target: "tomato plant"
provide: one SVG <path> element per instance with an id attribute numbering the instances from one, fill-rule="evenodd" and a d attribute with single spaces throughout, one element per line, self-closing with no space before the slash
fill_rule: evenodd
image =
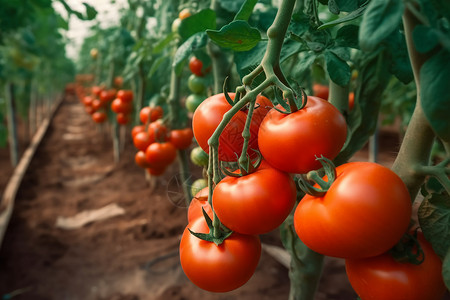
<path id="1" fill-rule="evenodd" d="M 213 292 L 227 292 L 235 289 L 241 286 L 247 282 L 253 274 L 258 264 L 261 253 L 261 242 L 257 236 L 234 233 L 221 244 L 217 246 L 215 243 L 202 240 L 194 236 L 189 232 L 188 228 L 192 231 L 200 233 L 207 233 L 209 229 L 206 224 L 204 218 L 198 218 L 188 225 L 184 231 L 181 239 L 180 248 L 180 261 L 184 272 L 189 279 L 196 285 L 205 290 Z"/>

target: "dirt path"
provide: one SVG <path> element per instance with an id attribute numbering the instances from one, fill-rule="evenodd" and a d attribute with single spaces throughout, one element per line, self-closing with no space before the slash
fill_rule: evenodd
<path id="1" fill-rule="evenodd" d="M 158 183 L 155 190 L 151 191 L 142 170 L 134 164 L 134 149 L 130 141 L 126 146 L 121 162 L 114 166 L 109 133 L 100 131 L 85 113 L 82 107 L 75 99 L 63 102 L 32 162 L 19 191 L 13 216 L 0 253 L 0 295 L 19 292 L 15 299 L 95 300 L 199 299 L 288 299 L 289 281 L 286 269 L 264 252 L 256 273 L 245 286 L 233 292 L 224 294 L 214 294 L 202 291 L 189 282 L 180 268 L 177 250 L 180 236 L 186 224 L 186 209 L 169 201 L 168 192 L 177 192 L 176 177 L 177 168 L 175 164 Z M 335 299 L 355 299 L 345 275 L 342 260 L 328 259 L 316 300 Z M 82 211 L 101 208 L 114 203 L 124 210 L 125 214 L 108 219 L 91 223 L 79 229 L 66 230 L 55 227 L 58 217 L 71 217 Z M 262 237 L 263 242 L 279 245 L 277 231 Z"/>

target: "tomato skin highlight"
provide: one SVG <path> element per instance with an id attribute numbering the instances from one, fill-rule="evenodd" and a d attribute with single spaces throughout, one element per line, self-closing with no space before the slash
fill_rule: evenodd
<path id="1" fill-rule="evenodd" d="M 296 198 L 296 191 L 295 184 L 290 175 L 276 169 L 266 164 L 252 173 L 241 177 L 232 177 L 228 176 L 218 183 L 214 190 L 212 200 L 214 209 L 222 224 L 234 231 L 245 234 L 263 234 L 271 231 L 277 228 L 286 218 L 292 210 L 294 206 Z"/>
<path id="2" fill-rule="evenodd" d="M 308 195 L 304 196 L 295 210 L 294 219 L 295 230 L 300 239 L 311 249 L 319 253 L 329 256 L 345 258 L 361 258 L 375 256 L 385 252 L 394 246 L 401 238 L 409 226 L 412 207 L 408 190 L 398 175 L 389 169 L 376 163 L 362 162 L 352 162 L 336 167 L 336 179 L 324 196 L 318 197 Z"/>
<path id="3" fill-rule="evenodd" d="M 316 157 L 324 156 L 331 160 L 335 158 L 340 151 L 345 142 L 347 135 L 347 127 L 345 119 L 341 113 L 330 103 L 320 98 L 309 96 L 306 106 L 302 109 L 296 112 L 289 114 L 284 114 L 274 110 L 270 110 L 260 125 L 258 136 L 258 142 L 259 148 L 265 160 L 275 167 L 285 172 L 303 174 L 321 168 L 320 162 L 316 160 Z"/>
<path id="4" fill-rule="evenodd" d="M 446 287 L 442 278 L 442 263 L 439 257 L 433 250 L 430 244 L 426 241 L 421 232 L 418 232 L 418 239 L 424 253 L 425 260 L 419 265 L 416 265 L 405 262 L 396 262 L 390 253 L 385 253 L 378 256 L 364 259 L 352 259 L 346 260 L 346 273 L 353 288 L 362 300 L 377 300 L 381 299 L 386 300 L 441 300 L 446 292 Z"/>
<path id="5" fill-rule="evenodd" d="M 218 246 L 212 242 L 208 242 L 200 239 L 192 235 L 188 230 L 188 228 L 197 233 L 208 233 L 209 230 L 203 217 L 199 218 L 187 226 L 182 235 L 180 246 L 180 259 L 183 270 L 187 277 L 197 286 L 205 290 L 213 292 L 227 292 L 238 288 L 246 283 L 254 273 L 259 261 L 261 254 L 261 243 L 258 236 L 248 235 L 243 235 L 235 232 L 221 244 Z"/>

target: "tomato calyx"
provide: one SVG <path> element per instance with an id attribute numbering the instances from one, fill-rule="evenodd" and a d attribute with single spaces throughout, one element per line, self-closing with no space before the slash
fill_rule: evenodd
<path id="1" fill-rule="evenodd" d="M 224 242 L 228 237 L 230 237 L 233 232 L 221 224 L 218 228 L 214 228 L 213 222 L 203 207 L 202 208 L 202 212 L 206 222 L 209 229 L 209 233 L 199 233 L 193 232 L 189 227 L 188 229 L 191 234 L 200 239 L 206 241 L 215 243 L 218 246 Z M 213 218 L 216 218 L 215 214 Z"/>
<path id="2" fill-rule="evenodd" d="M 247 158 L 246 160 L 242 161 L 239 160 L 237 164 L 238 166 L 239 172 L 235 171 L 231 171 L 227 168 L 225 167 L 223 162 L 221 162 L 221 170 L 225 175 L 233 177 L 240 177 L 248 175 L 256 171 L 261 164 L 262 162 L 262 156 L 258 150 L 251 149 L 254 150 L 257 154 L 257 159 L 253 162 L 248 154 L 246 154 Z"/>
<path id="3" fill-rule="evenodd" d="M 316 170 L 308 172 L 307 174 L 301 174 L 298 181 L 299 186 L 302 190 L 304 192 L 310 195 L 318 197 L 323 196 L 328 190 L 336 179 L 336 173 L 335 166 L 332 161 L 322 155 L 321 157 L 315 158 L 322 164 L 326 179 L 328 180 L 324 180 Z M 313 182 L 320 187 L 317 187 L 309 182 Z"/>
<path id="4" fill-rule="evenodd" d="M 275 97 L 278 103 L 282 106 L 284 110 L 282 110 L 276 107 L 273 107 L 275 110 L 283 114 L 290 114 L 302 109 L 306 106 L 308 97 L 304 89 L 298 86 L 300 93 L 299 93 L 295 91 L 289 92 L 290 93 L 286 92 L 283 93 L 283 97 L 280 97 L 274 87 L 274 91 Z M 301 102 L 299 103 L 298 99 L 297 94 L 301 94 Z M 283 99 L 287 99 L 287 103 L 285 100 Z"/>
<path id="5" fill-rule="evenodd" d="M 389 252 L 396 261 L 403 263 L 410 263 L 416 265 L 420 265 L 424 261 L 425 257 L 424 251 L 423 251 L 417 238 L 417 229 L 410 233 L 406 233 L 401 239 Z"/>

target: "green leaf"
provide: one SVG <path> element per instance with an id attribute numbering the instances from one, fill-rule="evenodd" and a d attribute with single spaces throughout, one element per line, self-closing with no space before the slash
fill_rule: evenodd
<path id="1" fill-rule="evenodd" d="M 65 20 L 62 16 L 58 15 L 57 16 L 57 21 L 58 27 L 64 29 L 64 30 L 68 30 L 69 29 L 69 25 L 67 20 Z"/>
<path id="2" fill-rule="evenodd" d="M 257 45 L 261 39 L 260 33 L 257 29 L 252 27 L 245 21 L 237 20 L 223 27 L 219 31 L 213 30 L 208 30 L 206 31 L 211 40 L 221 47 L 225 48 L 229 48 L 235 51 L 247 51 L 251 49 Z"/>
<path id="3" fill-rule="evenodd" d="M 363 50 L 370 51 L 374 50 L 379 44 L 393 32 L 398 29 L 401 22 L 402 15 L 404 10 L 404 6 L 403 1 L 393 0 L 372 0 L 368 6 L 361 23 L 359 34 L 360 45 Z"/>
<path id="4" fill-rule="evenodd" d="M 240 8 L 241 8 L 245 1 L 246 0 L 218 0 L 219 3 L 222 8 L 230 12 L 234 13 L 238 12 Z"/>
<path id="5" fill-rule="evenodd" d="M 426 26 L 424 25 L 418 24 L 414 29 L 412 33 L 413 41 L 414 41 L 414 45 L 417 51 L 421 53 L 425 53 L 433 49 L 437 46 L 439 42 L 439 38 L 434 29 Z"/>
<path id="6" fill-rule="evenodd" d="M 164 61 L 169 58 L 166 56 L 161 56 L 154 60 L 150 69 L 147 76 L 150 79 L 155 73 L 159 68 Z"/>
<path id="7" fill-rule="evenodd" d="M 347 62 L 338 57 L 334 52 L 328 50 L 324 52 L 326 68 L 331 80 L 337 84 L 344 87 L 349 83 L 351 77 L 351 73 L 350 68 Z"/>
<path id="8" fill-rule="evenodd" d="M 336 5 L 338 6 L 340 11 L 349 12 L 356 10 L 359 6 L 359 1 L 357 0 L 334 0 L 336 1 Z"/>
<path id="9" fill-rule="evenodd" d="M 179 29 L 179 33 L 183 40 L 185 41 L 190 37 L 195 34 L 199 32 L 203 32 L 208 29 L 216 29 L 216 15 L 214 11 L 210 9 L 205 9 L 189 17 L 182 20 Z"/>
<path id="10" fill-rule="evenodd" d="M 158 54 L 162 52 L 166 47 L 168 45 L 174 40 L 175 36 L 175 34 L 173 33 L 169 33 L 171 34 L 166 35 L 163 39 L 157 42 L 154 46 L 152 52 L 154 54 Z"/>
<path id="11" fill-rule="evenodd" d="M 421 86 L 420 95 L 422 108 L 428 121 L 436 134 L 444 141 L 449 142 L 450 140 L 450 94 L 447 86 L 450 82 L 450 53 L 442 49 L 440 52 L 434 55 L 424 63 L 420 71 Z"/>
<path id="12" fill-rule="evenodd" d="M 236 15 L 234 19 L 235 20 L 242 20 L 247 21 L 251 15 L 253 11 L 254 7 L 258 1 L 259 0 L 246 0 L 242 5 L 239 11 Z"/>
<path id="13" fill-rule="evenodd" d="M 201 32 L 197 33 L 192 36 L 181 45 L 177 50 L 174 57 L 173 64 L 176 68 L 194 51 L 202 47 L 206 46 L 208 39 L 208 38 L 205 32 Z"/>
<path id="14" fill-rule="evenodd" d="M 86 18 L 85 16 L 84 20 L 92 20 L 96 18 L 97 13 L 96 9 L 87 3 L 83 2 L 82 4 L 85 6 L 86 10 Z"/>
<path id="15" fill-rule="evenodd" d="M 418 216 L 419 222 L 425 237 L 432 245 L 435 252 L 443 259 L 450 248 L 450 198 L 448 194 L 444 193 L 439 194 L 433 193 L 425 197 L 418 210 Z"/>
<path id="16" fill-rule="evenodd" d="M 339 46 L 352 48 L 359 49 L 359 45 L 358 36 L 359 26 L 353 25 L 348 25 L 341 27 L 338 31 L 336 35 L 335 43 Z"/>
<path id="17" fill-rule="evenodd" d="M 369 1 L 365 3 L 359 8 L 346 15 L 345 16 L 335 20 L 325 23 L 318 27 L 318 29 L 324 29 L 335 26 L 342 23 L 351 21 L 359 17 L 364 14 L 366 8 Z"/>
<path id="18" fill-rule="evenodd" d="M 442 267 L 442 273 L 445 285 L 446 285 L 447 289 L 449 289 L 450 291 L 450 248 L 444 259 Z"/>
<path id="19" fill-rule="evenodd" d="M 413 74 L 412 67 L 410 61 L 405 38 L 404 35 L 397 31 L 392 33 L 385 41 L 385 45 L 387 46 L 390 55 L 389 72 L 398 78 L 402 83 L 407 84 L 414 79 Z"/>

